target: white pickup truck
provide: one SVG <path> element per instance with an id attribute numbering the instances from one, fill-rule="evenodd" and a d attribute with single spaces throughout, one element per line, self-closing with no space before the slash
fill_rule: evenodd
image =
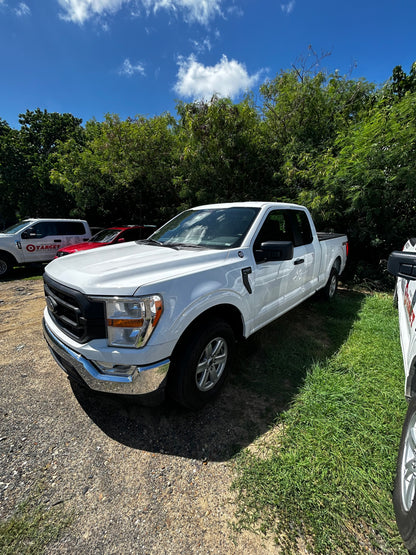
<path id="1" fill-rule="evenodd" d="M 395 293 L 399 314 L 400 337 L 405 375 L 405 386 L 404 391 L 409 404 L 403 428 L 399 451 L 396 476 L 393 494 L 393 502 L 398 528 L 406 546 L 410 553 L 416 554 L 416 394 L 416 239 L 410 239 L 405 245 L 403 251 L 396 251 L 391 254 L 388 261 L 388 271 L 398 278 Z"/>
<path id="2" fill-rule="evenodd" d="M 0 233 L 0 277 L 6 275 L 16 265 L 46 262 L 54 258 L 58 249 L 76 243 L 87 241 L 91 238 L 91 232 L 88 224 L 85 220 L 67 219 L 32 219 L 23 220 Z"/>
<path id="3" fill-rule="evenodd" d="M 216 395 L 225 380 L 236 340 L 248 337 L 321 289 L 329 299 L 336 293 L 338 277 L 345 268 L 348 244 L 346 235 L 318 234 L 307 209 L 295 204 L 260 202 L 243 202 L 202 206 L 181 213 L 145 240 L 72 255 L 54 260 L 46 268 L 44 276 L 46 303 L 44 314 L 44 334 L 53 355 L 58 363 L 72 379 L 81 381 L 93 390 L 138 395 L 166 389 L 171 396 L 186 407 L 199 408 Z"/>

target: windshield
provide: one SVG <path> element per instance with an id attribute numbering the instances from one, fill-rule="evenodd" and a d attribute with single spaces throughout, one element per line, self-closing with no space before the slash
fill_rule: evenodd
<path id="1" fill-rule="evenodd" d="M 100 231 L 92 237 L 90 241 L 93 242 L 104 243 L 108 243 L 112 241 L 120 232 L 120 230 L 106 229 Z"/>
<path id="2" fill-rule="evenodd" d="M 226 249 L 239 247 L 258 213 L 260 209 L 249 207 L 235 207 L 229 208 L 190 210 L 181 213 L 149 237 L 164 245 L 194 246 L 218 249 Z"/>
<path id="3" fill-rule="evenodd" d="M 28 221 L 21 221 L 9 227 L 3 231 L 1 231 L 1 233 L 8 234 L 13 234 L 18 232 L 30 224 L 30 222 Z"/>

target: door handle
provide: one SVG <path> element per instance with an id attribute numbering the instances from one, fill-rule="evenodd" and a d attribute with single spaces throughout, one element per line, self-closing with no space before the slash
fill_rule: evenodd
<path id="1" fill-rule="evenodd" d="M 62 241 L 59 239 L 55 239 L 54 241 L 55 243 L 59 243 Z"/>
<path id="2" fill-rule="evenodd" d="M 304 263 L 304 259 L 297 259 L 294 263 L 294 265 L 299 265 Z"/>

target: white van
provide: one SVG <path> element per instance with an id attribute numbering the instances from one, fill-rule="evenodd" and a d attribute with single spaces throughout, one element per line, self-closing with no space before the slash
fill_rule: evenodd
<path id="1" fill-rule="evenodd" d="M 76 243 L 87 241 L 91 238 L 91 232 L 88 224 L 85 220 L 69 219 L 48 219 L 26 219 L 0 232 L 0 277 L 4 276 L 16 265 L 44 262 L 48 262 L 54 258 L 58 249 Z"/>

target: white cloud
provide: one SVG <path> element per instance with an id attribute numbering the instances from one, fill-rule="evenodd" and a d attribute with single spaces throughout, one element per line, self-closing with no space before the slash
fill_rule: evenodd
<path id="1" fill-rule="evenodd" d="M 208 37 L 201 41 L 191 40 L 190 41 L 192 45 L 193 45 L 194 49 L 197 53 L 201 53 L 205 51 L 211 51 L 212 46 L 210 41 Z"/>
<path id="2" fill-rule="evenodd" d="M 286 4 L 281 4 L 281 8 L 282 10 L 285 14 L 289 14 L 293 12 L 295 5 L 295 0 L 291 0 Z"/>
<path id="3" fill-rule="evenodd" d="M 195 56 L 191 55 L 188 59 L 179 59 L 178 79 L 174 90 L 183 97 L 190 97 L 194 99 L 208 99 L 216 94 L 222 97 L 227 96 L 234 98 L 256 84 L 260 77 L 260 72 L 250 77 L 244 65 L 234 60 L 229 61 L 227 57 L 223 55 L 220 62 L 214 66 L 204 66 L 196 60 Z"/>
<path id="4" fill-rule="evenodd" d="M 237 6 L 232 6 L 227 9 L 227 14 L 231 16 L 239 17 L 243 17 L 244 13 L 244 12 L 241 7 Z"/>
<path id="5" fill-rule="evenodd" d="M 184 19 L 190 22 L 195 21 L 202 24 L 206 24 L 217 15 L 222 13 L 220 8 L 222 0 L 141 0 L 148 11 L 152 10 L 155 14 L 160 9 L 166 9 L 175 12 L 180 11 L 184 13 Z"/>
<path id="6" fill-rule="evenodd" d="M 121 9 L 123 5 L 132 4 L 131 14 L 136 18 L 140 13 L 140 3 L 148 13 L 155 13 L 161 9 L 168 10 L 175 13 L 182 13 L 186 21 L 193 22 L 198 22 L 202 24 L 206 24 L 217 15 L 222 13 L 220 8 L 222 0 L 58 0 L 59 3 L 63 10 L 62 18 L 75 23 L 81 24 L 95 16 L 105 15 L 109 13 L 113 13 Z"/>
<path id="7" fill-rule="evenodd" d="M 135 74 L 145 75 L 145 70 L 143 64 L 137 62 L 134 66 L 127 57 L 123 63 L 119 71 L 120 76 L 121 75 L 125 75 L 129 77 L 133 76 Z"/>
<path id="8" fill-rule="evenodd" d="M 30 7 L 25 3 L 24 2 L 20 2 L 15 10 L 16 15 L 20 17 L 30 15 L 31 13 Z"/>
<path id="9" fill-rule="evenodd" d="M 121 8 L 123 3 L 129 2 L 131 0 L 58 0 L 59 4 L 63 8 L 64 12 L 62 16 L 63 20 L 71 21 L 75 23 L 82 24 L 89 19 L 95 16 L 102 15 L 109 13 L 113 13 L 117 11 Z"/>

